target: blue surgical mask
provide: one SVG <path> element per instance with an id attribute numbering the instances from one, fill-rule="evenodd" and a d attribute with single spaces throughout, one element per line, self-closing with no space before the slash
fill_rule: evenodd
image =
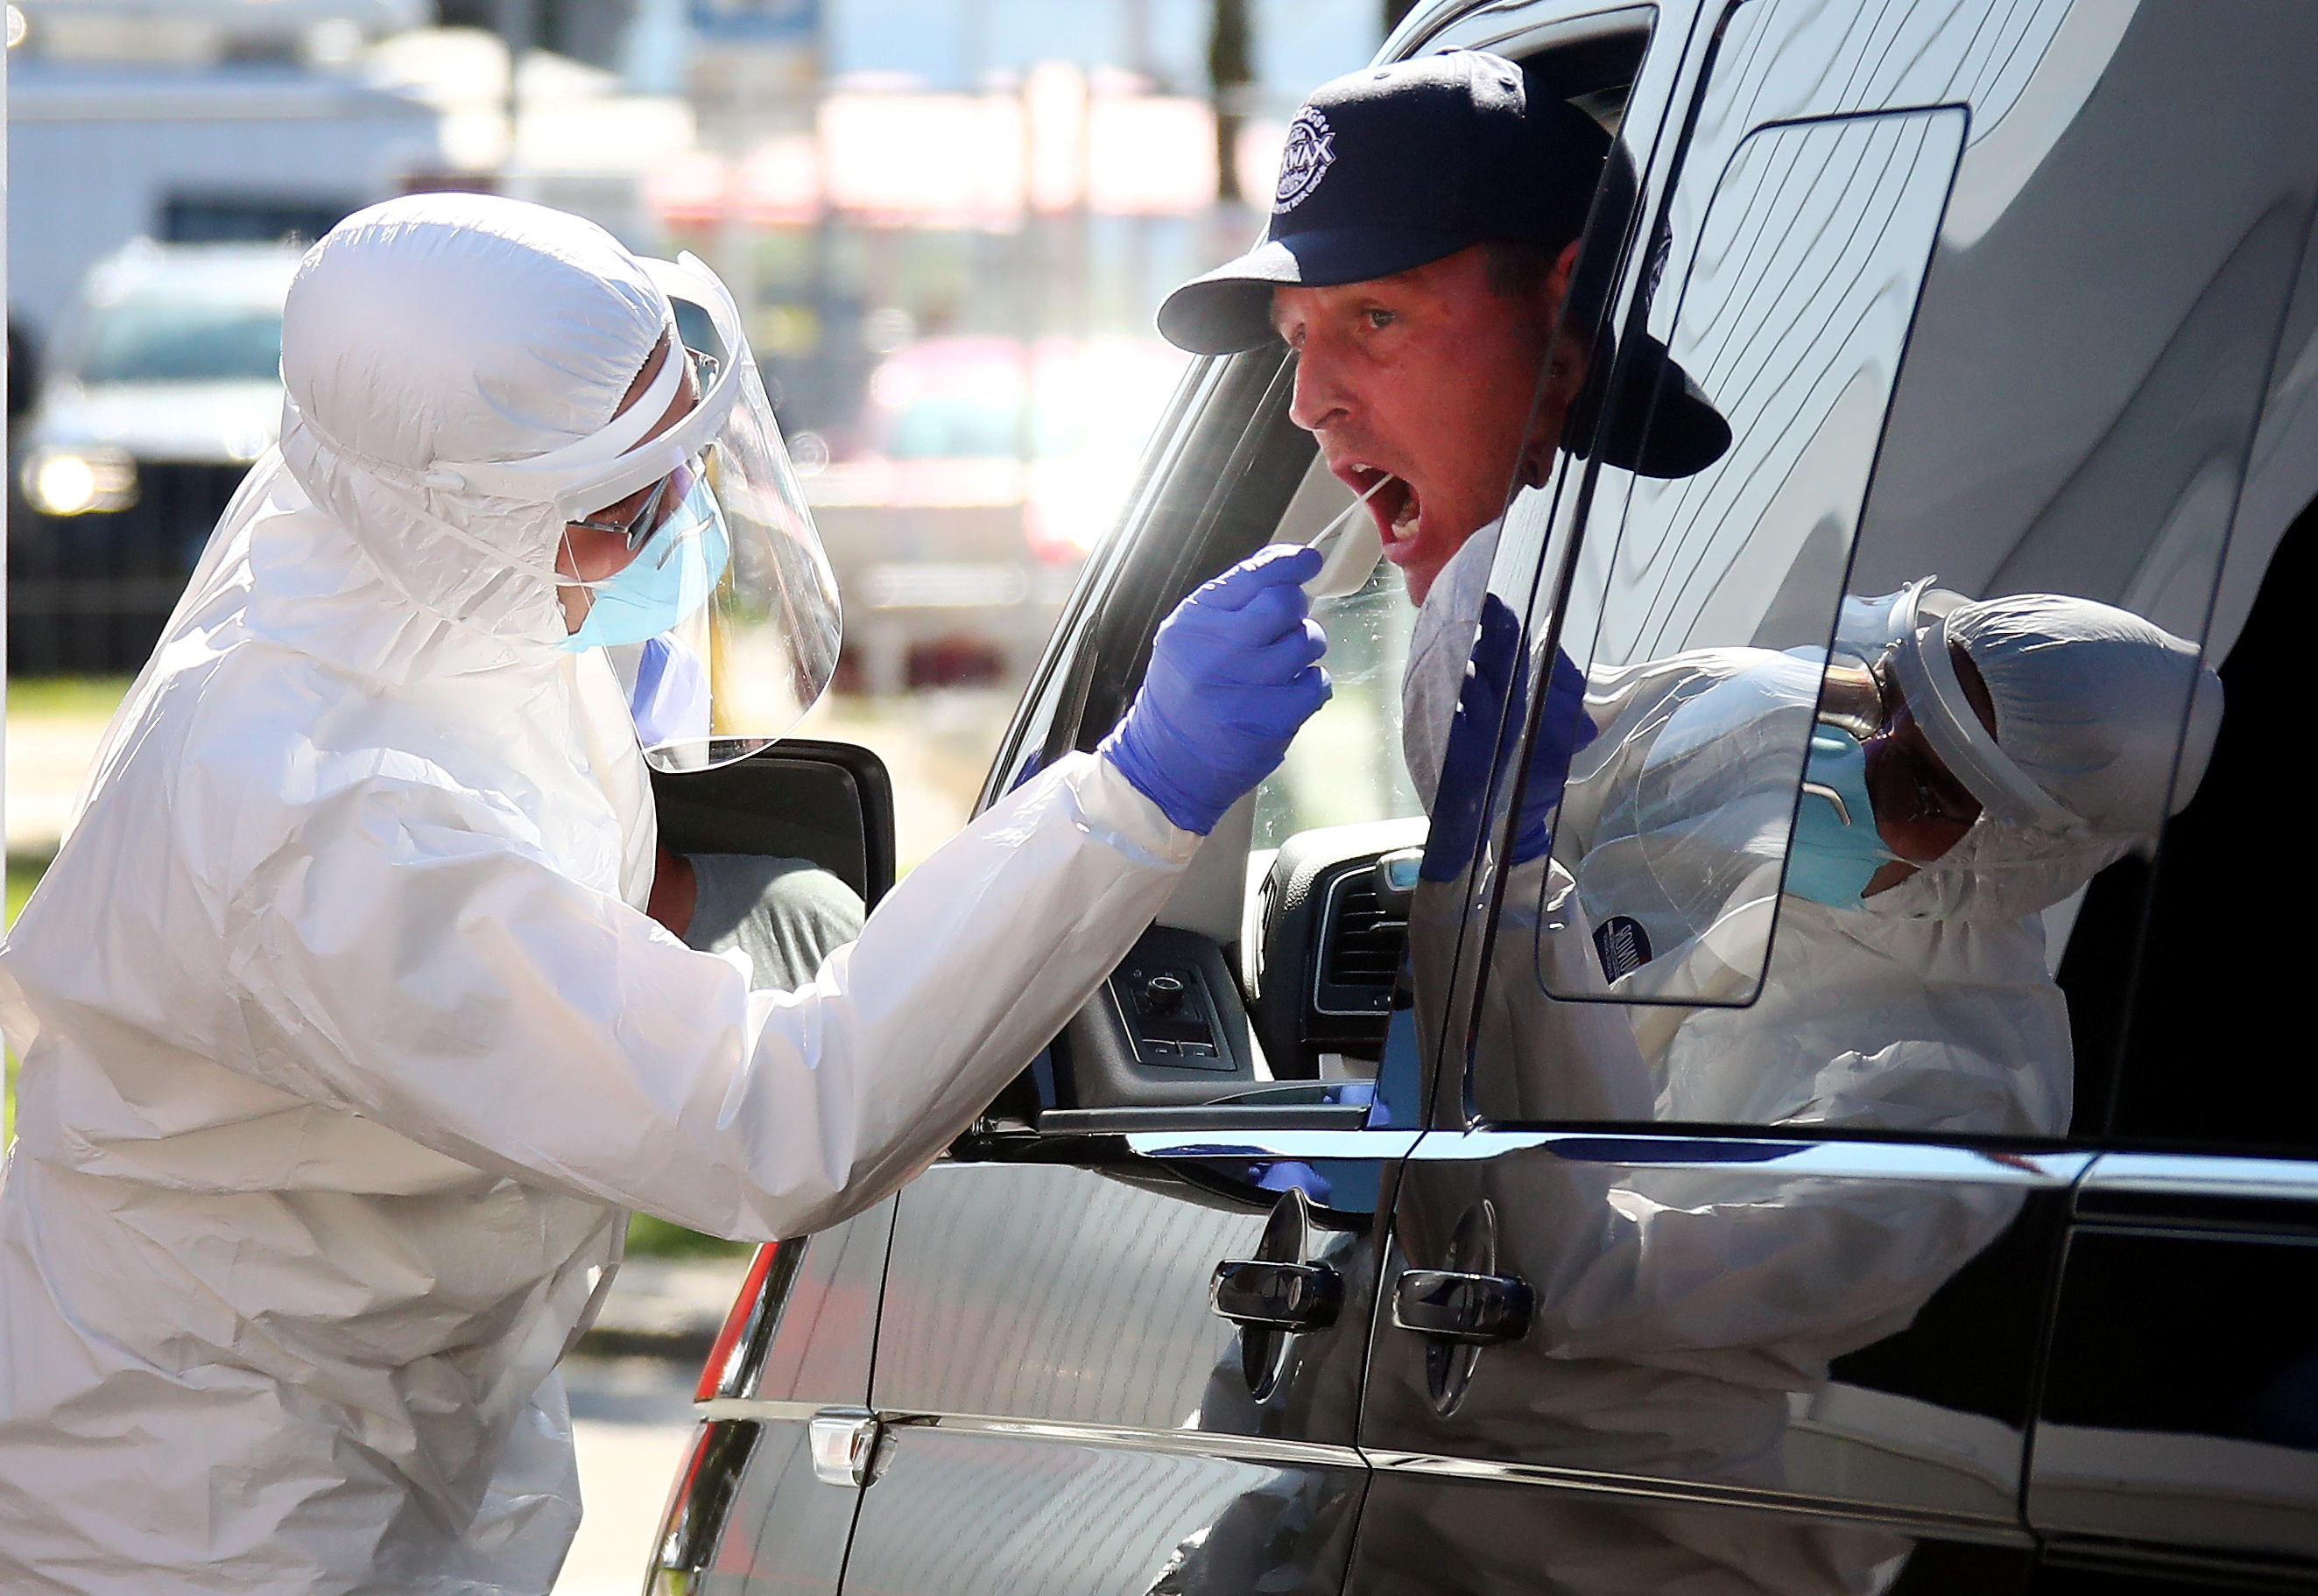
<path id="1" fill-rule="evenodd" d="M 730 541 L 721 507 L 705 481 L 696 480 L 682 502 L 626 566 L 601 583 L 592 584 L 590 607 L 580 628 L 563 640 L 562 648 L 571 652 L 603 645 L 642 642 L 673 629 L 707 602 L 730 559 Z"/>
<path id="2" fill-rule="evenodd" d="M 1865 777 L 1865 756 L 1862 745 L 1851 733 L 1821 722 L 1814 727 L 1785 874 L 1784 892 L 1838 909 L 1859 909 L 1865 886 L 1882 865 L 1897 857 L 1878 835 Z"/>

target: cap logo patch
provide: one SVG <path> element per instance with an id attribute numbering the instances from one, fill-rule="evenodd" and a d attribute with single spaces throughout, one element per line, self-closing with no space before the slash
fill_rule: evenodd
<path id="1" fill-rule="evenodd" d="M 1333 133 L 1323 112 L 1308 105 L 1298 112 L 1289 130 L 1282 153 L 1273 209 L 1275 215 L 1289 211 L 1312 193 L 1334 159 Z"/>

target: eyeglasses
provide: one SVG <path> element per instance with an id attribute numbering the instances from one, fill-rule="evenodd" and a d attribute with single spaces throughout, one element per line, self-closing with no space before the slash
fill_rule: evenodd
<path id="1" fill-rule="evenodd" d="M 1970 828 L 1979 818 L 1981 806 L 1967 796 L 1962 802 L 1939 788 L 1919 751 L 1899 743 L 1889 732 L 1865 745 L 1869 759 L 1880 764 L 1888 759 L 1895 768 L 1904 797 L 1902 804 L 1892 806 L 1905 811 L 1886 817 L 1899 823 L 1936 823 L 1962 829 Z"/>
<path id="2" fill-rule="evenodd" d="M 639 550 L 690 491 L 696 474 L 692 466 L 681 466 L 642 491 L 643 497 L 633 511 L 624 516 L 618 516 L 623 501 L 567 525 L 622 537 L 630 554 Z M 713 388 L 722 364 L 714 356 L 686 346 L 683 352 L 693 374 L 696 401 Z"/>
<path id="3" fill-rule="evenodd" d="M 635 552 L 661 522 L 660 506 L 668 500 L 669 489 L 679 475 L 690 475 L 681 468 L 651 485 L 633 514 L 623 521 L 607 519 L 610 511 L 601 512 L 596 516 L 573 520 L 569 525 L 621 536 L 629 553 Z"/>

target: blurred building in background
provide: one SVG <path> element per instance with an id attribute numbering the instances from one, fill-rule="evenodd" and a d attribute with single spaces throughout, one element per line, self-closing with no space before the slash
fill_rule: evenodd
<path id="1" fill-rule="evenodd" d="M 436 116 L 425 104 L 368 83 L 349 68 L 373 40 L 406 30 L 423 11 L 421 0 L 172 0 L 166 5 L 100 4 L 94 0 L 23 0 L 12 6 L 8 94 L 10 175 L 9 318 L 23 336 L 45 336 L 90 265 L 139 234 L 167 243 L 260 239 L 326 228 L 351 209 L 389 193 L 400 173 L 436 162 Z"/>
<path id="2" fill-rule="evenodd" d="M 848 650 L 840 688 L 879 698 L 944 687 L 1012 696 L 1085 557 L 1118 515 L 1144 440 L 1185 364 L 1152 334 L 1152 309 L 1170 285 L 1244 247 L 1261 212 L 1217 193 L 1235 168 L 1241 193 L 1267 194 L 1286 116 L 1311 84 L 1368 59 L 1382 32 L 1379 0 L 17 0 L 9 7 L 10 320 L 11 369 L 11 668 L 124 672 L 140 664 L 233 481 L 272 438 L 279 392 L 266 349 L 294 251 L 353 209 L 395 193 L 444 186 L 501 193 L 587 215 L 642 251 L 699 253 L 734 287 L 845 592 Z"/>

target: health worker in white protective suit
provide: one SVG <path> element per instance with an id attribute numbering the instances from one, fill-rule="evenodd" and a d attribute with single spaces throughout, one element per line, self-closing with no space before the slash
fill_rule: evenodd
<path id="1" fill-rule="evenodd" d="M 1576 758 L 1558 818 L 1559 842 L 1611 991 L 1626 997 L 1747 1007 L 1633 1009 L 1659 1119 L 1694 1123 L 1847 1125 L 1941 1133 L 2053 1136 L 2068 1128 L 2073 1068 L 2065 1002 L 2050 972 L 2044 917 L 2130 849 L 2152 846 L 2166 816 L 2193 796 L 2220 723 L 2222 685 L 2191 645 L 2125 612 L 2083 598 L 2028 593 L 1970 603 L 1924 581 L 1878 600 L 1849 600 L 1824 677 L 1819 650 L 1706 650 L 1591 676 L 1584 709 L 1600 735 Z"/>
<path id="2" fill-rule="evenodd" d="M 1142 694 L 1100 752 L 1059 760 L 921 864 L 796 991 L 752 990 L 749 955 L 692 952 L 648 916 L 657 848 L 639 714 L 657 765 L 699 768 L 763 747 L 818 696 L 836 658 L 836 597 L 729 296 L 705 266 L 639 262 L 595 226 L 512 201 L 433 194 L 354 215 L 303 261 L 284 311 L 283 444 L 252 471 L 103 744 L 74 827 L 0 955 L 0 1016 L 22 1063 L 18 1134 L 0 1190 L 0 1588 L 12 1592 L 546 1592 L 580 1511 L 558 1360 L 588 1323 L 618 1258 L 628 1208 L 725 1236 L 765 1240 L 821 1228 L 879 1199 L 936 1154 L 1082 1002 L 1152 918 L 1203 831 L 1268 770 L 1328 689 L 1299 591 L 1317 556 L 1271 550 L 1200 588 L 1163 626 Z"/>

